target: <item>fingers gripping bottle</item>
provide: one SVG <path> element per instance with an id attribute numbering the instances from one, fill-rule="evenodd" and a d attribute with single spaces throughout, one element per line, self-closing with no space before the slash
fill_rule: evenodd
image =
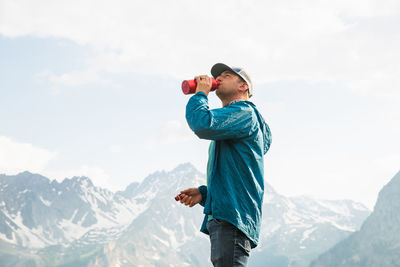
<path id="1" fill-rule="evenodd" d="M 196 90 L 197 84 L 196 80 L 184 80 L 182 83 L 182 91 L 185 95 L 190 94 L 194 94 Z M 212 91 L 216 90 L 220 83 L 220 82 L 213 78 L 212 79 L 212 86 L 211 91 Z"/>

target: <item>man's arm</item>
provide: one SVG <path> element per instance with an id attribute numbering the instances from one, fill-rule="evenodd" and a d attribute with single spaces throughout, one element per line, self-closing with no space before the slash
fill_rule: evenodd
<path id="1" fill-rule="evenodd" d="M 199 187 L 198 188 L 199 192 L 200 191 L 202 198 L 201 202 L 199 202 L 200 205 L 204 207 L 205 205 L 205 204 L 207 197 L 207 186 L 203 185 Z"/>
<path id="2" fill-rule="evenodd" d="M 186 108 L 186 119 L 189 126 L 199 138 L 213 140 L 234 139 L 248 136 L 256 129 L 256 124 L 254 123 L 252 109 L 250 106 L 246 106 L 235 104 L 222 108 L 210 110 L 209 108 L 207 95 L 202 92 L 199 92 L 190 98 Z"/>

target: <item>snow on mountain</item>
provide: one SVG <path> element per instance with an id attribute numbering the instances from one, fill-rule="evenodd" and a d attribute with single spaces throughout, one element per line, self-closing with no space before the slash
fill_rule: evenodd
<path id="1" fill-rule="evenodd" d="M 0 215 L 3 219 L 0 223 L 0 238 L 5 241 L 20 246 L 34 248 L 41 248 L 51 245 L 64 244 L 66 245 L 81 237 L 86 233 L 98 229 L 104 229 L 126 225 L 147 208 L 146 203 L 119 196 L 105 189 L 95 187 L 87 177 L 74 177 L 70 179 L 65 179 L 61 184 L 39 175 L 25 172 L 15 176 L 0 175 L 0 186 L 1 190 L 0 199 Z"/>
<path id="2" fill-rule="evenodd" d="M 206 177 L 187 162 L 169 172 L 159 171 L 150 175 L 140 183 L 134 183 L 128 186 L 125 191 L 113 193 L 105 189 L 95 187 L 87 177 L 75 177 L 59 183 L 38 175 L 26 172 L 15 176 L 0 175 L 0 241 L 18 246 L 11 251 L 25 251 L 23 256 L 14 256 L 23 252 L 6 253 L 7 259 L 19 259 L 24 258 L 35 263 L 33 266 L 55 266 L 65 264 L 73 266 L 162 266 L 171 264 L 186 266 L 209 266 L 209 237 L 199 231 L 203 216 L 201 206 L 190 208 L 175 202 L 174 197 L 180 190 L 190 187 L 196 187 L 205 183 Z M 359 228 L 369 212 L 363 205 L 350 201 L 337 201 L 317 200 L 307 197 L 288 198 L 278 194 L 269 184 L 265 183 L 262 227 L 259 246 L 252 251 L 249 266 L 305 266 L 318 255 Z M 25 249 L 35 249 L 34 253 L 28 257 Z M 7 261 L 9 267 L 16 261 Z M 0 262 L 2 258 L 2 250 L 0 244 Z"/>
<path id="3" fill-rule="evenodd" d="M 209 266 L 209 241 L 207 236 L 199 232 L 203 216 L 201 206 L 190 209 L 175 203 L 171 198 L 171 192 L 178 191 L 183 188 L 200 185 L 206 178 L 190 165 L 184 165 L 169 173 L 160 173 L 148 178 L 145 185 L 137 187 L 145 191 L 149 190 L 147 182 L 157 183 L 164 182 L 166 195 L 162 194 L 154 199 L 148 210 L 137 217 L 119 239 L 111 242 L 105 248 L 103 254 L 97 256 L 93 262 L 107 262 L 107 266 L 112 266 L 118 263 L 124 262 L 125 266 L 150 266 L 167 265 L 172 262 L 176 265 L 189 266 Z M 287 198 L 277 193 L 270 185 L 265 183 L 265 199 L 263 209 L 263 221 L 259 247 L 253 251 L 249 266 L 269 266 L 265 264 L 272 258 L 275 262 L 271 266 L 287 265 L 298 266 L 305 266 L 320 253 L 359 228 L 363 220 L 370 212 L 361 204 L 350 201 L 336 201 L 316 200 L 307 197 Z M 183 181 L 177 186 L 176 181 Z M 92 266 L 104 266 L 95 264 Z"/>
<path id="4" fill-rule="evenodd" d="M 90 262 L 90 266 L 169 266 L 169 264 L 185 266 L 208 266 L 209 256 L 208 237 L 198 231 L 203 217 L 201 206 L 189 208 L 178 203 L 174 200 L 174 196 L 181 190 L 190 187 L 196 187 L 204 183 L 205 177 L 190 164 L 184 164 L 169 172 L 156 172 L 145 179 L 135 190 L 135 199 L 146 198 L 150 196 L 154 197 L 147 210 L 138 216 L 123 233 L 119 239 L 109 242 Z"/>

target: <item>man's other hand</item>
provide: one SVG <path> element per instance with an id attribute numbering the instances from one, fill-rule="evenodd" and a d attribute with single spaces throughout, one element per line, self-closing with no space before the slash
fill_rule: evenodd
<path id="1" fill-rule="evenodd" d="M 180 201 L 181 203 L 186 205 L 187 206 L 192 207 L 201 202 L 202 198 L 202 196 L 198 188 L 188 188 L 188 189 L 181 191 L 179 197 L 180 195 Z"/>

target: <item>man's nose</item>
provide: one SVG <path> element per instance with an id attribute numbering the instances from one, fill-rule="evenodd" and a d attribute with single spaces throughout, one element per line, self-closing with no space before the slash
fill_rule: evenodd
<path id="1" fill-rule="evenodd" d="M 217 77 L 216 80 L 218 81 L 222 81 L 222 76 L 221 75 Z"/>

